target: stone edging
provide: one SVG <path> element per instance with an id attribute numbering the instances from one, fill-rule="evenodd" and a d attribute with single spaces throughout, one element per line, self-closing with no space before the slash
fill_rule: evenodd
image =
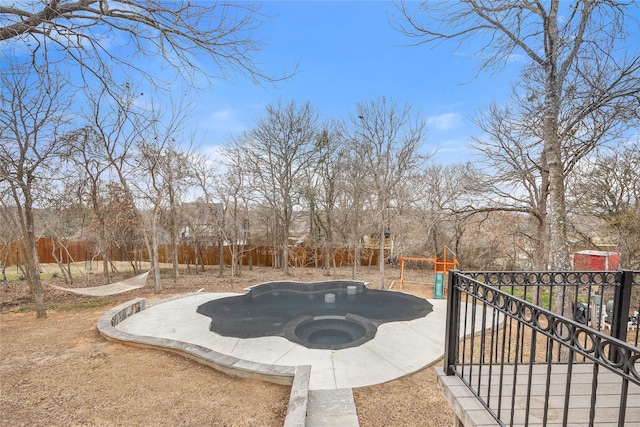
<path id="1" fill-rule="evenodd" d="M 278 384 L 292 386 L 285 421 L 285 427 L 293 427 L 304 426 L 307 410 L 311 367 L 307 365 L 301 366 L 286 366 L 270 365 L 243 360 L 197 345 L 169 339 L 135 335 L 118 330 L 116 326 L 122 321 L 146 308 L 146 300 L 142 298 L 136 298 L 120 305 L 108 311 L 98 320 L 97 329 L 104 338 L 111 341 L 125 343 L 144 348 L 156 348 L 166 350 L 186 357 L 225 373 L 231 375 L 260 380 Z M 153 306 L 165 301 L 154 301 Z"/>
<path id="2" fill-rule="evenodd" d="M 302 365 L 296 367 L 286 413 L 284 427 L 304 427 L 306 423 L 307 410 L 309 401 L 309 385 L 311 369 L 311 365 Z"/>

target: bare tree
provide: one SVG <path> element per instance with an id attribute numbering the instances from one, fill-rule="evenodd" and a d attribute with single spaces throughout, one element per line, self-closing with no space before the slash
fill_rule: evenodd
<path id="1" fill-rule="evenodd" d="M 163 224 L 169 235 L 173 275 L 173 279 L 176 284 L 179 276 L 178 249 L 178 239 L 180 220 L 180 212 L 179 208 L 192 183 L 191 180 L 191 171 L 190 164 L 194 161 L 195 154 L 191 151 L 191 147 L 182 147 L 173 137 L 171 143 L 164 149 L 161 164 L 161 173 L 163 178 L 166 194 L 166 201 L 168 205 L 165 210 L 163 216 Z"/>
<path id="2" fill-rule="evenodd" d="M 122 184 L 131 200 L 137 200 L 136 212 L 142 225 L 142 231 L 148 251 L 154 278 L 155 292 L 159 294 L 162 290 L 160 278 L 159 253 L 159 238 L 161 213 L 167 204 L 175 203 L 177 182 L 178 175 L 186 174 L 187 165 L 185 160 L 189 155 L 178 154 L 180 150 L 177 143 L 183 124 L 183 120 L 189 112 L 180 106 L 175 106 L 166 118 L 160 110 L 151 110 L 145 122 L 150 125 L 143 130 L 138 129 L 133 158 L 126 159 L 126 170 L 119 170 L 119 176 Z M 176 227 L 172 226 L 175 239 Z M 178 265 L 174 263 L 174 273 Z"/>
<path id="3" fill-rule="evenodd" d="M 424 3 L 414 12 L 406 2 L 399 5 L 404 21 L 397 24 L 399 30 L 423 43 L 457 40 L 462 44 L 476 36 L 484 36 L 484 46 L 480 48 L 482 60 L 481 69 L 499 71 L 516 53 L 523 53 L 530 61 L 531 66 L 541 73 L 543 85 L 542 104 L 541 142 L 549 175 L 549 214 L 551 261 L 555 269 L 569 269 L 565 195 L 565 163 L 560 125 L 563 97 L 575 87 L 589 88 L 590 103 L 584 104 L 584 110 L 597 109 L 610 101 L 609 93 L 613 90 L 618 93 L 617 98 L 637 102 L 638 94 L 637 77 L 640 65 L 640 58 L 631 50 L 628 55 L 615 55 L 625 35 L 625 15 L 635 3 L 611 1 L 605 2 L 579 1 L 570 3 L 553 0 L 543 4 L 537 1 L 512 2 L 508 1 L 491 2 L 480 0 L 470 0 L 459 2 L 444 1 Z M 579 133 L 584 131 L 584 120 L 578 119 L 576 127 L 568 129 Z"/>
<path id="4" fill-rule="evenodd" d="M 195 204 L 199 207 L 191 210 L 192 202 L 185 213 L 189 239 L 194 246 L 197 261 L 197 255 L 201 250 L 201 244 L 212 244 L 211 238 L 215 236 L 220 248 L 222 247 L 224 238 L 222 237 L 221 228 L 225 219 L 218 216 L 225 211 L 224 206 L 217 202 L 217 195 L 224 201 L 228 195 L 226 191 L 222 190 L 223 184 L 217 162 L 208 156 L 195 156 L 190 165 L 190 174 L 193 178 L 195 187 L 203 194 Z M 219 273 L 221 277 L 224 261 L 221 257 Z M 232 276 L 235 271 L 232 261 Z M 202 267 L 204 272 L 204 263 Z"/>
<path id="5" fill-rule="evenodd" d="M 21 239 L 20 232 L 19 219 L 17 213 L 17 208 L 12 201 L 12 197 L 10 192 L 10 188 L 6 180 L 0 178 L 0 273 L 0 278 L 5 285 L 10 286 L 6 274 L 6 269 L 10 262 L 14 263 L 17 269 L 22 269 L 24 275 L 24 267 L 20 265 L 19 261 L 16 257 L 16 253 L 13 249 Z"/>
<path id="6" fill-rule="evenodd" d="M 335 212 L 337 205 L 338 193 L 345 188 L 340 188 L 339 181 L 343 164 L 344 144 L 333 124 L 322 130 L 318 136 L 320 153 L 316 167 L 307 169 L 305 180 L 307 184 L 303 191 L 303 198 L 306 202 L 309 214 L 309 223 L 308 244 L 314 251 L 316 257 L 319 246 L 322 250 L 323 266 L 330 275 L 330 267 L 336 268 L 334 245 L 335 241 Z"/>
<path id="7" fill-rule="evenodd" d="M 26 260 L 26 277 L 35 298 L 37 318 L 47 317 L 40 278 L 39 263 L 36 245 L 36 235 L 34 210 L 38 202 L 38 192 L 55 182 L 60 157 L 65 154 L 65 146 L 59 141 L 59 136 L 63 131 L 69 117 L 67 116 L 70 100 L 67 83 L 60 74 L 48 74 L 46 70 L 34 68 L 20 69 L 11 67 L 0 73 L 0 180 L 7 188 L 16 211 L 21 234 L 21 243 L 19 247 Z"/>
<path id="8" fill-rule="evenodd" d="M 411 179 L 415 178 L 428 159 L 428 154 L 422 151 L 423 135 L 426 123 L 419 113 L 415 114 L 409 105 L 381 97 L 375 100 L 358 103 L 355 110 L 343 127 L 343 134 L 349 145 L 351 158 L 364 169 L 364 174 L 368 177 L 375 206 L 375 214 L 379 244 L 379 288 L 384 288 L 385 236 L 389 234 L 389 209 L 398 203 L 399 190 L 403 184 L 408 184 Z"/>
<path id="9" fill-rule="evenodd" d="M 90 224 L 97 237 L 97 253 L 102 258 L 104 282 L 110 283 L 110 248 L 117 240 L 112 238 L 123 229 L 117 214 L 127 215 L 116 206 L 129 202 L 121 200 L 120 189 L 113 187 L 114 180 L 119 181 L 119 172 L 125 170 L 128 158 L 132 153 L 137 134 L 136 129 L 144 129 L 147 124 L 136 121 L 143 117 L 135 104 L 136 99 L 130 88 L 120 89 L 119 101 L 114 101 L 106 90 L 92 94 L 86 98 L 88 107 L 83 110 L 79 128 L 63 136 L 71 148 L 72 158 L 75 163 L 80 182 L 82 196 L 91 209 L 92 215 Z"/>
<path id="10" fill-rule="evenodd" d="M 333 215 L 335 219 L 335 230 L 340 242 L 347 244 L 352 265 L 352 280 L 357 279 L 362 256 L 363 242 L 363 237 L 376 227 L 375 215 L 368 211 L 373 204 L 372 186 L 368 172 L 354 152 L 350 151 L 346 141 L 341 141 L 345 146 L 335 166 L 336 174 L 334 187 L 336 191 L 334 196 L 335 209 Z"/>
<path id="11" fill-rule="evenodd" d="M 435 254 L 447 245 L 455 249 L 456 253 L 460 254 L 459 242 L 465 229 L 464 225 L 467 217 L 464 213 L 464 206 L 476 197 L 475 193 L 469 191 L 467 183 L 471 181 L 475 182 L 477 177 L 475 168 L 469 164 L 454 164 L 450 165 L 430 164 L 424 170 L 415 182 L 408 188 L 411 194 L 410 200 L 411 214 L 406 215 L 412 217 L 413 229 L 420 230 L 413 242 L 409 242 L 404 246 L 409 249 L 413 246 L 420 248 L 422 254 L 427 255 Z"/>
<path id="12" fill-rule="evenodd" d="M 158 238 L 160 216 L 168 200 L 170 216 L 172 220 L 171 233 L 176 236 L 175 216 L 179 183 L 186 173 L 186 157 L 177 146 L 176 138 L 180 138 L 183 121 L 190 110 L 174 105 L 173 110 L 167 117 L 152 104 L 149 111 L 136 107 L 136 96 L 131 87 L 121 89 L 118 102 L 105 92 L 92 99 L 92 108 L 86 115 L 87 126 L 69 135 L 69 140 L 74 140 L 79 162 L 83 168 L 83 176 L 87 185 L 87 194 L 100 226 L 100 238 L 106 245 L 109 224 L 115 224 L 103 195 L 111 180 L 118 182 L 121 190 L 110 195 L 116 196 L 118 205 L 130 207 L 135 218 L 126 218 L 127 224 L 140 226 L 139 230 L 147 247 L 154 275 L 155 289 L 157 293 L 161 292 L 158 252 L 159 243 Z M 106 272 L 106 252 L 103 247 L 103 257 Z M 174 275 L 177 270 L 174 255 Z M 107 177 L 106 186 L 102 176 Z M 117 221 L 124 219 L 118 216 Z"/>
<path id="13" fill-rule="evenodd" d="M 105 284 L 110 282 L 107 236 L 107 220 L 103 202 L 103 175 L 109 167 L 109 163 L 105 160 L 106 155 L 101 152 L 104 147 L 100 134 L 90 126 L 85 127 L 68 133 L 65 137 L 73 148 L 73 155 L 72 159 L 76 165 L 76 171 L 75 175 L 79 177 L 78 189 L 81 199 L 88 204 L 93 215 L 91 215 L 89 225 L 97 231 L 97 252 L 102 256 L 104 280 Z"/>
<path id="14" fill-rule="evenodd" d="M 610 237 L 622 254 L 622 261 L 626 268 L 640 268 L 640 171 L 637 167 L 640 163 L 640 143 L 636 142 L 602 149 L 594 156 L 579 166 L 578 171 L 569 184 L 572 205 L 575 211 L 591 219 L 588 223 L 592 226 L 594 218 L 605 221 L 606 227 L 589 229 L 590 237 Z"/>
<path id="15" fill-rule="evenodd" d="M 251 221 L 249 215 L 252 193 L 249 184 L 249 176 L 241 157 L 227 156 L 226 160 L 225 171 L 221 174 L 212 179 L 217 196 L 224 206 L 225 217 L 222 219 L 220 228 L 230 249 L 231 259 L 231 277 L 240 276 L 243 254 L 252 252 L 252 246 L 249 238 Z"/>
<path id="16" fill-rule="evenodd" d="M 42 209 L 45 219 L 39 229 L 43 230 L 43 235 L 49 237 L 51 242 L 51 254 L 57 265 L 66 283 L 74 284 L 71 264 L 74 260 L 69 249 L 72 240 L 82 228 L 84 208 L 78 189 L 81 188 L 76 175 L 73 173 L 73 169 L 68 168 L 69 174 L 62 177 L 59 185 L 50 187 L 48 193 L 38 202 L 47 204 Z"/>
<path id="17" fill-rule="evenodd" d="M 136 275 L 140 272 L 141 251 L 144 246 L 143 224 L 140 218 L 140 214 L 128 192 L 118 181 L 112 180 L 100 185 L 99 208 L 104 223 L 100 222 L 96 225 L 101 228 L 104 224 L 105 234 L 101 237 L 105 239 L 99 242 L 100 253 L 105 254 L 107 262 L 102 263 L 108 273 L 110 267 L 112 271 L 116 270 L 112 252 L 117 250 L 117 257 L 127 259 Z M 107 273 L 104 279 L 108 279 Z"/>
<path id="18" fill-rule="evenodd" d="M 523 114 L 517 107 L 509 106 L 502 107 L 492 104 L 487 111 L 476 118 L 476 123 L 484 132 L 483 137 L 476 138 L 472 145 L 480 154 L 480 167 L 488 171 L 473 184 L 479 197 L 475 201 L 475 206 L 467 206 L 467 212 L 483 213 L 500 211 L 522 213 L 528 215 L 535 225 L 535 234 L 530 237 L 534 247 L 534 264 L 537 269 L 544 270 L 550 257 L 547 250 L 548 232 L 548 215 L 547 208 L 549 193 L 549 171 L 545 153 L 540 144 L 540 136 L 537 127 L 540 123 L 539 116 Z"/>
<path id="19" fill-rule="evenodd" d="M 272 210 L 274 223 L 274 246 L 276 258 L 274 265 L 285 269 L 285 274 L 289 273 L 289 256 L 288 243 L 290 229 L 294 219 L 294 208 L 298 203 L 302 186 L 300 181 L 306 169 L 314 167 L 318 160 L 319 151 L 317 135 L 319 131 L 318 112 L 308 103 L 299 106 L 293 101 L 286 104 L 279 101 L 266 107 L 266 117 L 260 118 L 253 129 L 234 141 L 231 152 L 237 153 L 241 158 L 250 175 L 254 190 L 262 200 L 266 201 Z"/>
<path id="20" fill-rule="evenodd" d="M 530 236 L 535 248 L 534 265 L 539 269 L 545 268 L 550 258 L 547 245 L 549 228 L 547 207 L 550 194 L 550 171 L 543 142 L 544 92 L 543 76 L 536 68 L 524 71 L 517 86 L 513 88 L 510 102 L 504 106 L 492 105 L 475 120 L 483 135 L 474 139 L 473 147 L 480 153 L 480 163 L 489 173 L 477 183 L 485 188 L 484 200 L 478 200 L 472 211 L 483 212 L 502 210 L 527 214 L 535 224 L 536 233 Z M 586 71 L 593 75 L 588 82 L 602 81 L 602 86 L 595 87 L 583 84 L 583 80 L 575 79 L 572 87 L 564 93 L 558 122 L 558 139 L 562 154 L 562 179 L 566 180 L 573 172 L 577 164 L 597 147 L 618 142 L 634 125 L 633 115 L 634 109 L 633 98 L 627 95 L 635 90 L 628 85 L 640 84 L 639 77 L 626 76 L 627 84 L 616 87 L 599 74 L 604 71 L 597 67 Z M 606 100 L 601 99 L 602 87 L 606 93 Z"/>

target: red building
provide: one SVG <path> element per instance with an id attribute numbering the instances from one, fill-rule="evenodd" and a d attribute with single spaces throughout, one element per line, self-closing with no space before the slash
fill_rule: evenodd
<path id="1" fill-rule="evenodd" d="M 620 266 L 620 254 L 616 252 L 611 252 L 591 250 L 585 250 L 583 251 L 575 252 L 573 262 L 575 271 L 612 271 L 617 270 Z"/>

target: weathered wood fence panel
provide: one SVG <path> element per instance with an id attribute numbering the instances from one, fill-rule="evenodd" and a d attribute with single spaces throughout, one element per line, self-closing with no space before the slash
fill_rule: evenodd
<path id="1" fill-rule="evenodd" d="M 63 242 L 64 248 L 52 238 L 40 238 L 37 242 L 38 257 L 41 263 L 56 263 L 56 258 L 64 263 L 103 260 L 94 243 L 88 240 L 75 240 L 68 242 Z M 291 247 L 289 257 L 290 266 L 301 267 L 311 267 L 336 266 L 347 266 L 353 264 L 355 250 L 351 248 L 337 247 L 330 250 L 324 248 Z M 180 264 L 197 265 L 219 265 L 221 260 L 218 246 L 201 246 L 185 244 L 179 244 L 178 249 L 178 260 Z M 242 265 L 273 266 L 274 250 L 272 246 L 256 246 L 254 247 L 240 247 L 239 254 Z M 148 261 L 148 253 L 145 247 L 130 251 L 125 251 L 119 248 L 112 248 L 108 250 L 109 258 L 113 261 Z M 19 243 L 15 243 L 7 247 L 0 246 L 0 262 L 4 262 L 6 257 L 7 266 L 25 263 L 19 247 Z M 360 265 L 368 266 L 378 264 L 378 250 L 371 248 L 360 248 Z M 159 247 L 159 260 L 163 263 L 171 263 L 170 245 L 162 243 Z M 229 266 L 232 261 L 231 247 L 225 246 L 223 255 L 224 263 Z"/>

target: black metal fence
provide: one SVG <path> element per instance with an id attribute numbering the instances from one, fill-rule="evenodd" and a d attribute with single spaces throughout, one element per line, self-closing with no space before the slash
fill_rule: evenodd
<path id="1" fill-rule="evenodd" d="M 640 349 L 638 345 L 638 312 L 640 308 L 640 271 L 594 272 L 467 272 L 451 271 L 449 277 L 448 309 L 445 350 L 445 369 L 448 375 L 457 375 L 501 425 L 536 425 L 561 424 L 599 425 L 605 420 L 613 425 L 640 425 Z M 463 332 L 467 339 L 459 339 Z"/>

